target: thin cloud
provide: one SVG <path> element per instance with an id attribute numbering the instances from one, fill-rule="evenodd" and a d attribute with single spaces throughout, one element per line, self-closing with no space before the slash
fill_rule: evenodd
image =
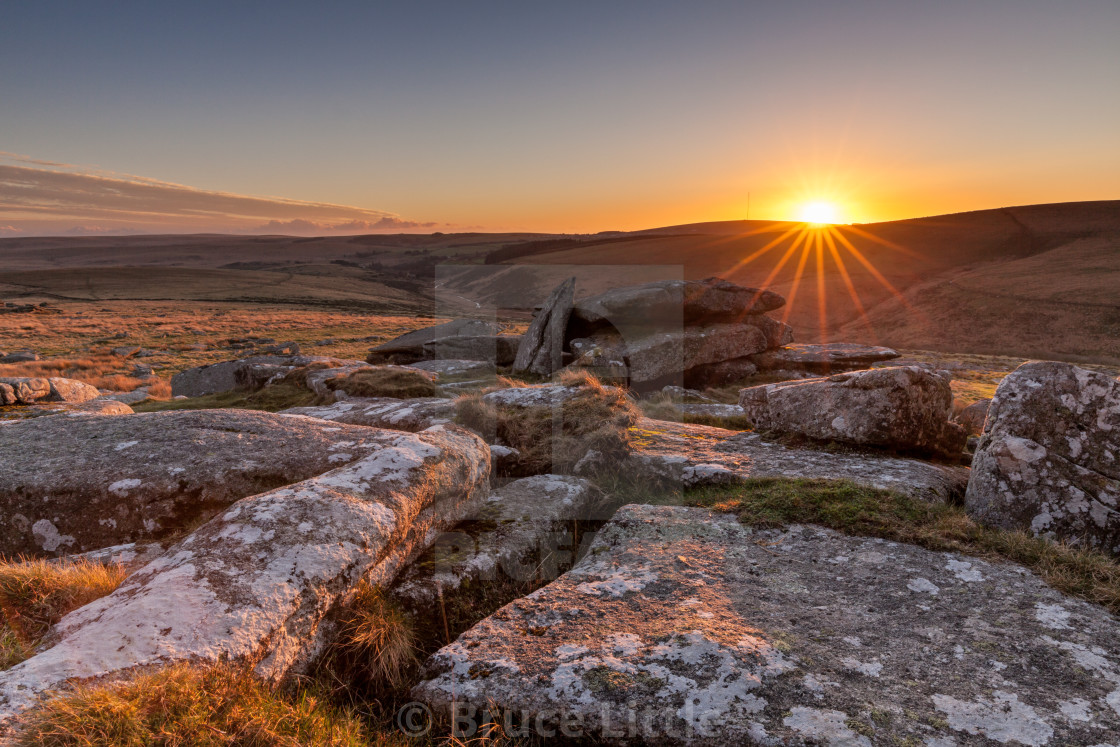
<path id="1" fill-rule="evenodd" d="M 437 225 L 407 219 L 389 212 L 325 203 L 244 195 L 203 189 L 131 175 L 99 173 L 87 168 L 0 152 L 0 220 L 17 233 L 106 232 L 242 232 L 329 233 L 422 229 Z"/>

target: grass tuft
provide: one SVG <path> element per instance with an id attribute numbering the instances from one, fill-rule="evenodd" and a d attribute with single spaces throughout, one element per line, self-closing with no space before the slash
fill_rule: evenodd
<path id="1" fill-rule="evenodd" d="M 581 371 L 558 377 L 558 383 L 580 387 L 581 391 L 554 411 L 543 407 L 520 408 L 514 407 L 496 407 L 483 399 L 484 393 L 465 395 L 456 401 L 457 421 L 493 440 L 518 450 L 520 456 L 510 472 L 514 475 L 527 475 L 551 472 L 567 472 L 589 451 L 599 451 L 608 463 L 614 463 L 625 457 L 630 448 L 629 428 L 638 421 L 638 410 L 622 390 L 604 387 L 593 375 Z"/>
<path id="2" fill-rule="evenodd" d="M 399 690 L 404 688 L 409 675 L 413 673 L 418 662 L 416 636 L 412 620 L 378 588 L 362 581 L 351 600 L 341 612 L 338 638 L 320 662 L 320 669 L 331 674 L 335 682 L 345 682 L 349 687 L 358 684 L 378 690 Z"/>
<path id="3" fill-rule="evenodd" d="M 179 664 L 120 683 L 79 686 L 72 691 L 55 694 L 23 716 L 14 743 L 21 746 L 88 747 L 95 745 L 130 747 L 161 745 L 172 747 L 234 745 L 251 745 L 263 747 L 309 745 L 351 747 L 368 744 L 360 720 L 327 704 L 306 691 L 290 697 L 275 691 L 249 673 L 227 665 L 206 666 Z"/>
<path id="4" fill-rule="evenodd" d="M 54 561 L 43 559 L 18 559 L 0 562 L 0 672 L 30 657 L 51 626 L 69 612 L 110 593 L 122 583 L 127 574 L 120 565 L 107 565 L 82 559 L 75 561 Z"/>
<path id="5" fill-rule="evenodd" d="M 1099 551 L 1074 547 L 1016 531 L 984 527 L 970 518 L 960 506 L 923 502 L 894 492 L 857 485 L 851 482 L 815 479 L 753 478 L 740 485 L 707 488 L 686 492 L 683 503 L 737 514 L 742 523 L 760 527 L 774 527 L 792 524 L 816 524 L 857 536 L 871 536 L 915 545 L 938 551 L 950 551 L 989 559 L 1013 561 L 1032 570 L 1055 589 L 1102 605 L 1115 614 L 1120 613 L 1120 562 Z"/>
<path id="6" fill-rule="evenodd" d="M 325 385 L 332 390 L 340 390 L 354 397 L 382 397 L 407 398 L 438 396 L 438 387 L 423 371 L 394 368 L 376 369 L 358 370 L 348 376 L 328 379 Z"/>

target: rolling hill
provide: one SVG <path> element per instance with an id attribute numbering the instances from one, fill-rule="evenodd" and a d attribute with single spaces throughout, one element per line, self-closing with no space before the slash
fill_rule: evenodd
<path id="1" fill-rule="evenodd" d="M 1023 206 L 881 223 L 806 230 L 805 224 L 761 221 L 724 221 L 582 236 L 531 234 L 454 234 L 322 237 L 196 235 L 0 239 L 0 296 L 6 300 L 35 299 L 79 301 L 142 299 L 279 303 L 397 312 L 498 314 L 523 317 L 563 277 L 578 276 L 577 297 L 660 278 L 724 276 L 743 285 L 768 286 L 789 298 L 785 314 L 800 341 L 844 340 L 940 351 L 1049 357 L 1109 363 L 1120 363 L 1120 201 Z"/>

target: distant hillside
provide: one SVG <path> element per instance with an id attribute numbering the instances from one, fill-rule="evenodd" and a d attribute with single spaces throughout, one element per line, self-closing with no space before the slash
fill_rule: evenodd
<path id="1" fill-rule="evenodd" d="M 787 314 L 801 341 L 841 339 L 927 349 L 1120 361 L 1120 201 L 1027 206 L 836 228 L 874 270 L 869 269 L 839 238 L 833 242 L 851 281 L 850 289 L 822 233 L 810 232 L 808 252 L 798 247 L 768 285 L 792 300 Z M 631 283 L 638 265 L 642 273 L 693 278 L 721 275 L 744 285 L 763 285 L 791 245 L 793 236 L 744 265 L 742 261 L 801 224 L 742 221 L 667 227 L 641 232 L 647 239 L 622 243 L 588 241 L 575 248 L 516 259 L 511 263 L 567 266 L 553 276 L 574 272 L 581 277 L 576 295 L 590 295 L 612 285 Z M 802 281 L 794 288 L 798 266 L 802 265 Z"/>
<path id="2" fill-rule="evenodd" d="M 587 296 L 609 288 L 664 278 L 721 275 L 745 285 L 767 285 L 791 300 L 784 312 L 801 341 L 846 340 L 921 349 L 1120 362 L 1120 201 L 1025 206 L 809 231 L 796 249 L 790 248 L 805 224 L 762 221 L 726 221 L 592 235 L 484 234 L 381 235 L 322 237 L 196 235 L 192 236 L 59 237 L 0 240 L 0 300 L 35 299 L 74 300 L 141 299 L 262 302 L 430 313 L 471 313 L 495 306 L 506 311 L 532 309 L 564 276 L 578 276 L 577 296 Z"/>

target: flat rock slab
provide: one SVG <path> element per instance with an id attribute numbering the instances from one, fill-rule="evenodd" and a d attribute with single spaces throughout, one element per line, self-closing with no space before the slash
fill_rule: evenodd
<path id="1" fill-rule="evenodd" d="M 120 678 L 137 669 L 185 661 L 242 663 L 273 682 L 303 668 L 323 647 L 334 629 L 329 616 L 363 578 L 378 587 L 387 587 L 401 568 L 414 559 L 441 533 L 475 510 L 488 491 L 489 453 L 479 438 L 457 426 L 440 426 L 420 434 L 385 432 L 377 450 L 355 462 L 302 482 L 240 500 L 131 576 L 115 592 L 67 615 L 51 632 L 50 647 L 0 675 L 0 731 L 42 694 L 81 682 Z"/>
<path id="2" fill-rule="evenodd" d="M 959 499 L 964 493 L 969 477 L 969 470 L 961 467 L 930 463 L 915 459 L 872 454 L 833 452 L 803 448 L 792 448 L 766 440 L 754 433 L 643 418 L 631 429 L 634 454 L 631 459 L 635 467 L 670 481 L 677 481 L 684 487 L 735 482 L 749 477 L 780 477 L 842 479 L 873 487 L 894 490 L 918 499 L 940 502 Z"/>
<path id="3" fill-rule="evenodd" d="M 502 335 L 465 335 L 439 338 L 423 344 L 423 349 L 426 357 L 437 359 L 462 359 L 487 362 L 493 365 L 508 366 L 514 363 L 521 338 L 520 336 Z"/>
<path id="4" fill-rule="evenodd" d="M 573 547 L 572 521 L 587 518 L 592 506 L 601 499 L 601 492 L 590 482 L 576 477 L 548 474 L 518 479 L 492 491 L 470 523 L 443 536 L 403 574 L 393 595 L 409 609 L 428 615 L 440 595 L 453 593 L 463 585 L 505 579 L 528 582 L 540 576 L 551 580 L 573 562 L 578 548 Z"/>
<path id="5" fill-rule="evenodd" d="M 104 399 L 98 399 L 81 402 L 59 402 L 37 403 L 33 405 L 24 406 L 6 413 L 17 419 L 63 414 L 73 416 L 96 415 L 120 415 L 131 414 L 135 411 L 128 405 L 122 402 Z"/>
<path id="6" fill-rule="evenodd" d="M 575 385 L 570 386 L 562 385 L 541 385 L 543 386 L 510 387 L 497 390 L 483 395 L 483 399 L 486 403 L 501 407 L 517 409 L 532 408 L 551 408 L 558 407 L 586 392 L 583 387 Z M 605 391 L 613 393 L 617 390 L 612 387 L 604 387 Z"/>
<path id="7" fill-rule="evenodd" d="M 413 331 L 400 336 L 371 349 L 373 353 L 384 355 L 394 355 L 413 356 L 418 359 L 425 358 L 424 344 L 439 339 L 460 336 L 493 335 L 500 331 L 500 327 L 497 323 L 470 319 L 458 319 Z"/>
<path id="8" fill-rule="evenodd" d="M 717 403 L 679 403 L 674 406 L 685 415 L 727 418 L 740 418 L 744 416 L 744 412 L 742 408 L 736 405 Z"/>
<path id="9" fill-rule="evenodd" d="M 106 400 L 119 402 L 128 405 L 137 404 L 146 400 L 149 398 L 149 387 L 140 387 L 130 392 L 117 392 L 101 396 L 101 399 Z"/>
<path id="10" fill-rule="evenodd" d="M 531 730 L 552 728 L 617 744 L 760 745 L 1093 745 L 1115 744 L 1120 730 L 1120 624 L 1102 608 L 1061 595 L 1020 567 L 872 539 L 849 537 L 813 526 L 754 532 L 729 516 L 698 508 L 625 506 L 597 536 L 588 555 L 559 580 L 499 610 L 430 658 L 412 695 L 445 715 L 453 703 L 512 710 Z"/>
<path id="11" fill-rule="evenodd" d="M 346 424 L 415 432 L 424 430 L 435 425 L 451 422 L 455 414 L 455 405 L 452 399 L 434 397 L 406 399 L 386 398 L 362 398 L 352 397 L 328 406 L 297 407 L 282 411 L 280 415 L 297 415 Z"/>
<path id="12" fill-rule="evenodd" d="M 486 360 L 440 359 L 438 360 L 422 361 L 408 365 L 407 367 L 435 373 L 442 378 L 472 375 L 484 376 L 495 372 L 495 364 Z"/>
<path id="13" fill-rule="evenodd" d="M 891 348 L 850 343 L 826 343 L 822 344 L 789 344 L 782 347 L 752 356 L 752 360 L 761 370 L 802 370 L 825 374 L 867 368 L 876 363 L 899 358 L 900 354 Z"/>
<path id="14" fill-rule="evenodd" d="M 1120 381 L 1073 365 L 1054 362 L 1027 362 L 1003 379 L 991 403 L 973 463 L 973 476 L 965 504 L 970 514 L 987 524 L 1017 529 L 1120 555 Z"/>
<path id="15" fill-rule="evenodd" d="M 0 553 L 41 555 L 79 552 L 134 541 L 157 539 L 209 518 L 240 498 L 311 477 L 356 460 L 379 448 L 390 434 L 362 427 L 246 410 L 198 410 L 104 416 L 42 417 L 16 422 L 0 431 Z"/>

